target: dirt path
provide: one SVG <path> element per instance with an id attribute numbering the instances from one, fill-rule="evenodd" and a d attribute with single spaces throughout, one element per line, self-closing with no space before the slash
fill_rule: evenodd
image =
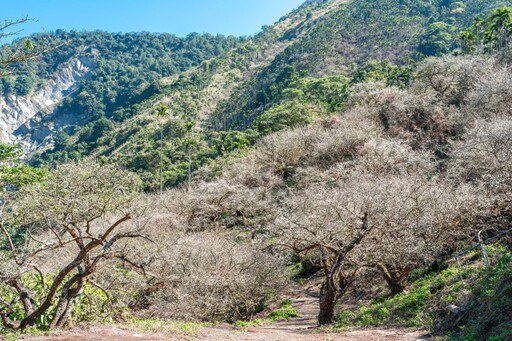
<path id="1" fill-rule="evenodd" d="M 318 298 L 302 293 L 298 293 L 292 299 L 292 303 L 301 317 L 288 320 L 275 322 L 267 325 L 249 328 L 243 331 L 238 330 L 225 326 L 201 329 L 196 336 L 198 340 L 210 340 L 215 341 L 228 340 L 239 341 L 237 340 L 260 341 L 322 341 L 327 340 L 354 341 L 398 341 L 429 340 L 427 332 L 404 330 L 358 330 L 340 333 L 327 333 L 319 330 L 316 324 L 316 319 L 318 312 Z"/>
<path id="2" fill-rule="evenodd" d="M 87 325 L 56 333 L 50 336 L 32 337 L 23 338 L 22 340 L 33 341 L 162 341 L 167 340 L 171 341 L 186 340 L 178 335 L 174 336 L 159 335 L 156 333 L 141 332 L 126 328 L 120 328 L 111 326 L 97 325 Z"/>
<path id="3" fill-rule="evenodd" d="M 85 341 L 89 340 L 100 341 L 158 341 L 167 340 L 171 341 L 184 340 L 239 341 L 243 340 L 254 341 L 325 341 L 329 340 L 352 341 L 403 341 L 426 340 L 430 339 L 426 332 L 418 331 L 389 329 L 373 330 L 357 330 L 340 333 L 329 333 L 319 330 L 316 325 L 316 316 L 318 312 L 318 298 L 302 293 L 297 293 L 292 299 L 293 306 L 299 311 L 300 317 L 256 327 L 252 327 L 245 330 L 239 330 L 230 325 L 225 324 L 214 327 L 203 328 L 193 335 L 181 334 L 166 334 L 158 332 L 152 333 L 136 331 L 126 328 L 96 325 L 91 325 L 70 330 L 57 335 L 42 337 L 33 337 L 25 339 L 31 341 Z"/>

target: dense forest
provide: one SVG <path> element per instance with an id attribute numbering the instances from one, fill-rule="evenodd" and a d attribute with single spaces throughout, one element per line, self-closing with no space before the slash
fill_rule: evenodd
<path id="1" fill-rule="evenodd" d="M 242 38 L 192 34 L 183 39 L 167 34 L 113 34 L 101 32 L 59 32 L 35 35 L 7 46 L 0 56 L 31 44 L 59 46 L 36 60 L 8 66 L 13 73 L 1 79 L 3 95 L 28 96 L 49 81 L 63 63 L 86 56 L 94 66 L 89 76 L 33 129 L 52 126 L 51 140 L 23 158 L 19 147 L 0 143 L 1 220 L 0 225 L 0 333 L 33 329 L 46 330 L 95 319 L 180 321 L 197 325 L 226 322 L 242 329 L 298 315 L 288 298 L 293 291 L 311 287 L 317 298 L 319 332 L 371 327 L 418 328 L 441 340 L 510 340 L 512 336 L 512 232 L 512 39 L 512 1 L 488 0 L 328 0 L 308 2 L 255 36 Z M 65 124 L 56 124 L 56 116 L 76 117 Z"/>

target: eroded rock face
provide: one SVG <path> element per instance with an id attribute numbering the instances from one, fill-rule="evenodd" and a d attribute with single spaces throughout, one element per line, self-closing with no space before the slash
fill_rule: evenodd
<path id="1" fill-rule="evenodd" d="M 79 57 L 71 60 L 62 66 L 60 70 L 54 78 L 48 82 L 46 86 L 26 96 L 18 96 L 11 94 L 0 97 L 0 141 L 10 143 L 21 143 L 26 149 L 34 149 L 38 145 L 43 144 L 47 134 L 38 134 L 41 136 L 29 136 L 33 120 L 38 120 L 45 116 L 50 115 L 56 106 L 65 98 L 78 89 L 80 81 L 87 78 L 90 74 L 93 67 L 93 60 L 88 57 Z M 26 132 L 26 134 L 20 134 L 20 132 Z"/>

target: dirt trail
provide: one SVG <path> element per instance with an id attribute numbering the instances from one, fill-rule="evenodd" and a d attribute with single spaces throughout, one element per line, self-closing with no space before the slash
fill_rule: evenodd
<path id="1" fill-rule="evenodd" d="M 300 317 L 256 327 L 249 328 L 244 331 L 234 330 L 225 326 L 201 329 L 196 336 L 198 340 L 209 340 L 216 341 L 225 340 L 236 341 L 240 340 L 257 341 L 322 341 L 327 340 L 354 341 L 400 341 L 429 340 L 428 333 L 421 331 L 399 330 L 358 330 L 340 333 L 329 333 L 319 330 L 316 324 L 316 319 L 318 312 L 318 298 L 304 293 L 298 293 L 292 299 L 292 303 L 299 313 Z"/>
<path id="2" fill-rule="evenodd" d="M 300 317 L 256 327 L 252 327 L 245 330 L 239 330 L 230 325 L 225 324 L 214 327 L 210 327 L 199 330 L 195 335 L 172 335 L 156 333 L 141 332 L 117 327 L 94 325 L 73 329 L 57 335 L 42 337 L 33 337 L 25 339 L 31 341 L 84 341 L 88 340 L 101 341 L 158 341 L 167 340 L 172 341 L 181 340 L 242 341 L 325 341 L 329 340 L 350 341 L 402 341 L 429 340 L 428 332 L 420 331 L 390 329 L 370 330 L 357 330 L 340 333 L 329 333 L 319 330 L 316 325 L 316 316 L 318 312 L 318 298 L 302 293 L 297 293 L 292 299 L 292 303 L 299 313 Z"/>

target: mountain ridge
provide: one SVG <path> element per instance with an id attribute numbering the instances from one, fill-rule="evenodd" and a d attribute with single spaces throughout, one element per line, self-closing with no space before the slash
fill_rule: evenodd
<path id="1" fill-rule="evenodd" d="M 443 0 L 414 2 L 395 0 L 383 0 L 378 3 L 367 0 L 308 1 L 272 26 L 264 27 L 260 33 L 250 39 L 193 35 L 181 40 L 166 34 L 155 37 L 146 33 L 128 35 L 58 32 L 56 36 L 66 39 L 74 36 L 75 44 L 49 57 L 44 63 L 54 69 L 60 56 L 73 57 L 77 52 L 100 56 L 92 77 L 81 84 L 80 89 L 57 106 L 55 117 L 83 117 L 74 124 L 68 119 L 56 125 L 51 114 L 39 118 L 37 122 L 20 131 L 20 135 L 42 137 L 34 131 L 48 132 L 43 148 L 36 149 L 33 158 L 35 164 L 51 165 L 90 156 L 121 165 L 142 175 L 148 189 L 156 187 L 157 158 L 167 167 L 165 185 L 174 186 L 184 181 L 190 168 L 194 171 L 220 156 L 226 155 L 238 148 L 224 146 L 228 137 L 237 147 L 254 143 L 259 137 L 254 134 L 261 116 L 291 105 L 296 112 L 312 111 L 321 116 L 332 110 L 340 110 L 345 93 L 342 77 L 353 77 L 374 60 L 386 60 L 399 66 L 394 72 L 405 80 L 408 66 L 425 57 L 421 51 L 427 46 L 436 54 L 458 48 L 458 34 L 477 15 L 507 1 L 495 0 L 491 1 L 473 0 L 462 2 Z M 328 110 L 314 103 L 294 108 L 292 90 L 304 93 L 306 82 L 316 86 L 333 85 L 340 88 L 338 104 Z M 158 118 L 155 114 L 155 107 L 166 105 L 166 117 Z M 437 21 L 449 23 L 445 32 L 434 31 Z M 137 38 L 143 43 L 128 48 Z M 439 36 L 447 40 L 438 46 Z M 164 132 L 164 141 L 160 141 L 160 131 Z"/>

